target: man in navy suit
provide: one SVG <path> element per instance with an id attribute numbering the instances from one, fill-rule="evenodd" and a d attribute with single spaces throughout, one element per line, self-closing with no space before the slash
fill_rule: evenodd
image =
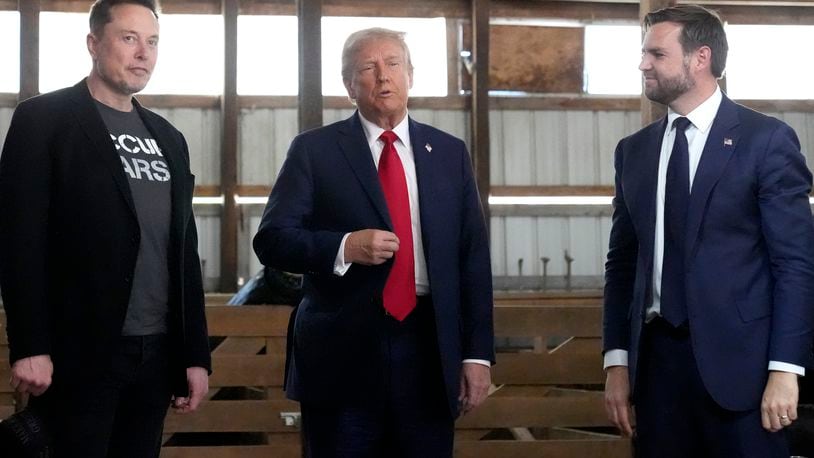
<path id="1" fill-rule="evenodd" d="M 727 44 L 722 22 L 716 14 L 696 5 L 679 5 L 648 14 L 644 20 L 645 33 L 641 65 L 647 98 L 669 106 L 667 117 L 620 141 L 615 153 L 616 193 L 606 273 L 603 351 L 607 373 L 605 403 L 610 419 L 625 433 L 631 435 L 631 399 L 636 413 L 635 446 L 640 457 L 724 456 L 789 457 L 782 429 L 797 419 L 798 380 L 809 360 L 814 312 L 814 232 L 808 199 L 812 180 L 794 131 L 782 122 L 731 102 L 716 84 L 725 68 Z"/>
<path id="2" fill-rule="evenodd" d="M 272 191 L 253 247 L 264 265 L 304 274 L 304 298 L 296 310 L 286 388 L 289 397 L 301 402 L 305 455 L 309 457 L 450 457 L 452 452 L 454 418 L 482 403 L 490 385 L 490 364 L 494 361 L 491 274 L 487 232 L 468 153 L 463 141 L 407 117 L 407 101 L 414 71 L 402 33 L 378 28 L 357 31 L 346 40 L 342 57 L 342 77 L 350 98 L 359 109 L 351 118 L 296 136 Z"/>

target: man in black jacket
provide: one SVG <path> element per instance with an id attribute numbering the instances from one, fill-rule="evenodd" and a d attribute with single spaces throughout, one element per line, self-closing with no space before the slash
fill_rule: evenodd
<path id="1" fill-rule="evenodd" d="M 15 111 L 0 160 L 0 281 L 7 317 L 13 388 L 32 395 L 30 404 L 52 421 L 57 455 L 73 457 L 158 457 L 164 417 L 170 404 L 183 413 L 194 410 L 208 389 L 210 362 L 196 230 L 192 209 L 194 178 L 190 172 L 187 146 L 183 136 L 164 119 L 140 106 L 132 96 L 146 86 L 156 62 L 158 38 L 157 4 L 150 0 L 96 0 L 91 10 L 87 46 L 94 63 L 90 75 L 77 85 L 22 102 Z"/>

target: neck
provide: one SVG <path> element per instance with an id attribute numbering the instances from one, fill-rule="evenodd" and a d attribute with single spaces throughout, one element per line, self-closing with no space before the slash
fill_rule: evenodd
<path id="1" fill-rule="evenodd" d="M 93 72 L 87 77 L 87 86 L 92 97 L 96 100 L 114 109 L 125 112 L 129 112 L 133 110 L 132 94 L 122 94 L 113 90 Z"/>
<path id="2" fill-rule="evenodd" d="M 681 115 L 685 116 L 694 110 L 710 97 L 718 87 L 716 78 L 708 81 L 698 81 L 695 87 L 683 94 L 668 105 L 672 110 Z"/>
<path id="3" fill-rule="evenodd" d="M 391 130 L 395 128 L 399 123 L 401 123 L 406 116 L 406 111 L 403 112 L 396 115 L 386 116 L 377 116 L 369 114 L 364 112 L 360 109 L 360 113 L 369 121 L 375 124 L 379 127 L 385 130 Z"/>

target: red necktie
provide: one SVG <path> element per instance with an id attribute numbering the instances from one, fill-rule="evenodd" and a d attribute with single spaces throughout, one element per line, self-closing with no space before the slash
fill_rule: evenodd
<path id="1" fill-rule="evenodd" d="M 385 310 L 401 322 L 416 306 L 415 274 L 412 229 L 408 191 L 404 170 L 394 144 L 398 137 L 393 131 L 384 131 L 379 138 L 385 144 L 379 161 L 378 174 L 393 226 L 394 232 L 400 241 L 399 248 L 394 257 L 394 261 L 385 285 L 383 293 L 383 303 Z"/>

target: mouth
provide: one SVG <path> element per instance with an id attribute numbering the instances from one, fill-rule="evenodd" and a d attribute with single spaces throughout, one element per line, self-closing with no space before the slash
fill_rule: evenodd
<path id="1" fill-rule="evenodd" d="M 149 74 L 149 72 L 146 68 L 138 67 L 132 67 L 128 70 L 140 76 L 144 76 Z"/>

